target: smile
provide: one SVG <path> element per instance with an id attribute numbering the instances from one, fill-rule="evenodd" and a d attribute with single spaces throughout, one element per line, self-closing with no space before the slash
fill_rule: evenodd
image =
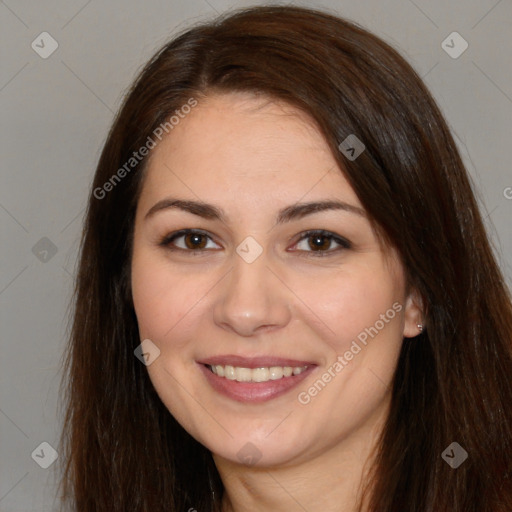
<path id="1" fill-rule="evenodd" d="M 212 357 L 198 361 L 198 366 L 205 378 L 210 388 L 216 392 L 234 401 L 254 404 L 268 401 L 289 393 L 318 368 L 317 364 L 311 361 L 299 360 L 271 356 L 249 357 L 243 357 L 236 355 L 225 355 Z"/>
<path id="2" fill-rule="evenodd" d="M 235 380 L 239 382 L 252 382 L 256 383 L 267 382 L 271 380 L 278 380 L 298 375 L 307 370 L 308 366 L 298 366 L 294 367 L 288 366 L 277 366 L 254 368 L 249 368 L 227 365 L 208 365 L 211 371 L 218 376 L 230 380 Z"/>

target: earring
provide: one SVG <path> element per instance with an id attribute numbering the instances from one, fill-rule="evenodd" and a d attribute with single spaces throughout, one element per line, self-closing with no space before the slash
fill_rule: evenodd
<path id="1" fill-rule="evenodd" d="M 423 325 L 421 324 L 417 324 L 417 327 L 420 332 L 420 334 L 423 330 Z"/>

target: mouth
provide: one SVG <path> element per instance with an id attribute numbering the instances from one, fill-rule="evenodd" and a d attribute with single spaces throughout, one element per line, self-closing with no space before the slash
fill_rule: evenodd
<path id="1" fill-rule="evenodd" d="M 255 382 L 253 383 L 267 382 L 271 380 L 278 380 L 290 377 L 293 375 L 299 375 L 306 370 L 308 366 L 279 366 L 252 368 L 248 368 L 228 365 L 206 365 L 213 373 L 222 378 L 239 382 Z"/>
<path id="2" fill-rule="evenodd" d="M 308 376 L 317 365 L 311 362 L 277 358 L 262 357 L 258 358 L 242 358 L 238 356 L 219 356 L 198 363 L 209 384 L 215 391 L 236 401 L 247 403 L 261 403 L 278 397 L 290 391 Z"/>

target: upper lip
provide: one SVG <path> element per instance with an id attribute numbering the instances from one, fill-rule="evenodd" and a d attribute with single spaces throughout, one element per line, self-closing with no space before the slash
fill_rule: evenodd
<path id="1" fill-rule="evenodd" d="M 282 367 L 294 367 L 313 366 L 315 363 L 308 361 L 285 358 L 274 356 L 268 356 L 246 357 L 235 355 L 219 355 L 206 358 L 199 361 L 199 363 L 214 366 L 219 365 L 224 366 L 228 365 L 238 367 L 254 369 L 255 368 L 279 366 Z"/>

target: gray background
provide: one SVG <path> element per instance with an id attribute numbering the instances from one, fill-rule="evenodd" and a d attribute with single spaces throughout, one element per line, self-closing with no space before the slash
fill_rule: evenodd
<path id="1" fill-rule="evenodd" d="M 5 512 L 58 510 L 54 501 L 58 462 L 43 470 L 35 461 L 50 462 L 50 449 L 39 444 L 46 442 L 58 449 L 61 419 L 58 407 L 61 357 L 65 343 L 71 287 L 87 193 L 105 136 L 124 93 L 142 64 L 177 31 L 193 22 L 206 19 L 232 8 L 254 5 L 254 2 L 221 0 L 149 1 L 56 0 L 52 1 L 8 0 L 0 3 L 1 43 L 0 98 L 2 113 L 2 185 L 0 197 L 0 218 L 2 249 L 0 275 L 0 308 L 3 341 L 0 359 L 0 511 Z M 294 4 L 328 8 L 367 27 L 397 48 L 419 72 L 436 98 L 451 127 L 474 183 L 487 225 L 509 286 L 512 282 L 512 231 L 510 227 L 512 205 L 512 174 L 509 167 L 512 117 L 511 45 L 512 7 L 510 0 L 471 0 L 447 2 L 440 0 L 335 0 Z M 456 59 L 448 55 L 440 44 L 454 31 L 458 31 L 470 46 Z M 58 49 L 45 60 L 31 47 L 33 41 L 48 52 L 49 40 L 37 36 L 46 31 L 58 42 Z M 457 51 L 461 42 L 447 40 Z"/>

